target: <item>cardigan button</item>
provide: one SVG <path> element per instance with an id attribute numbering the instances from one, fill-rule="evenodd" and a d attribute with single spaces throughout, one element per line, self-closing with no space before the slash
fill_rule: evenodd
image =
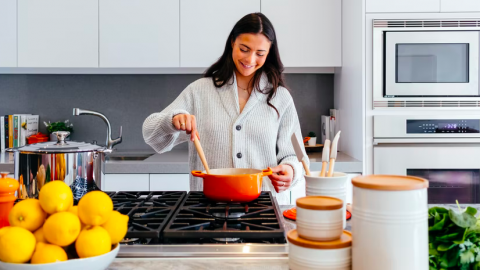
<path id="1" fill-rule="evenodd" d="M 237 131 L 240 131 L 241 129 L 241 125 L 237 125 L 236 128 Z"/>
<path id="2" fill-rule="evenodd" d="M 242 158 L 242 154 L 241 153 L 237 153 L 236 157 L 237 155 L 237 158 L 240 158 L 238 159 Z"/>

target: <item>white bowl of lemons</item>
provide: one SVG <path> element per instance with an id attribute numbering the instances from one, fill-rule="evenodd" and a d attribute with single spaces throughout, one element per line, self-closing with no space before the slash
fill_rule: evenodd
<path id="1" fill-rule="evenodd" d="M 90 191 L 82 197 L 77 206 L 73 206 L 73 195 L 69 186 L 60 180 L 46 183 L 39 192 L 39 199 L 26 199 L 19 202 L 11 209 L 8 217 L 10 226 L 0 228 L 0 270 L 27 270 L 31 269 L 40 270 L 54 270 L 58 269 L 77 270 L 83 269 L 96 270 L 103 270 L 107 268 L 117 255 L 119 250 L 119 243 L 126 235 L 128 228 L 128 216 L 113 210 L 113 203 L 111 199 L 106 193 L 99 191 Z"/>
<path id="2" fill-rule="evenodd" d="M 118 243 L 111 251 L 105 254 L 99 256 L 87 258 L 79 259 L 73 259 L 65 261 L 43 264 L 23 264 L 5 263 L 0 261 L 0 270 L 66 270 L 103 270 L 107 268 L 113 261 L 116 257 L 118 253 L 120 248 Z"/>

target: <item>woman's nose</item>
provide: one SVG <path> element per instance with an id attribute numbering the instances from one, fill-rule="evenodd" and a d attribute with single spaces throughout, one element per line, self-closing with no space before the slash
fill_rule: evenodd
<path id="1" fill-rule="evenodd" d="M 254 64 L 255 58 L 255 57 L 253 53 L 250 53 L 247 57 L 246 59 L 247 63 L 245 64 L 252 65 L 253 62 Z"/>

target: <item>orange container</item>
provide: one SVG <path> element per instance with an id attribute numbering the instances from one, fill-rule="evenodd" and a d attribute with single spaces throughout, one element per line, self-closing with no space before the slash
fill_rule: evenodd
<path id="1" fill-rule="evenodd" d="M 19 187 L 18 181 L 12 178 L 7 178 L 8 172 L 1 172 L 0 185 L 0 228 L 10 225 L 8 220 L 8 216 L 13 206 L 16 199 L 15 192 Z"/>
<path id="2" fill-rule="evenodd" d="M 272 171 L 269 169 L 262 170 L 252 169 L 228 168 L 230 169 L 216 169 L 210 170 L 210 175 L 200 171 L 192 171 L 192 176 L 203 178 L 203 192 L 208 199 L 219 202 L 238 202 L 243 203 L 252 201 L 259 197 L 262 187 L 262 180 L 264 176 L 272 175 Z"/>

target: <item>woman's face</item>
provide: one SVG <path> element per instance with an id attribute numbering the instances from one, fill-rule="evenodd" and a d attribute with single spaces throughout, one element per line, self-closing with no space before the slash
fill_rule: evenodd
<path id="1" fill-rule="evenodd" d="M 256 34 L 246 33 L 238 36 L 235 41 L 232 45 L 233 50 L 232 53 L 232 57 L 236 67 L 237 71 L 242 75 L 247 77 L 254 74 L 254 72 L 263 66 L 268 55 L 271 43 L 265 35 L 261 34 Z"/>

